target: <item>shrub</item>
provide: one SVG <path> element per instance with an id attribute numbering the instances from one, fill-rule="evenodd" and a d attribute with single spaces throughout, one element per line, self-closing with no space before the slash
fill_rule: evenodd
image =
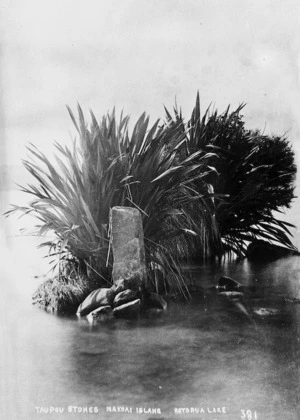
<path id="1" fill-rule="evenodd" d="M 211 186 L 212 198 L 210 204 L 210 211 L 211 223 L 203 226 L 202 215 L 198 215 L 197 207 L 194 208 L 194 218 L 198 218 L 199 236 L 205 236 L 207 246 L 203 247 L 201 242 L 195 241 L 203 257 L 220 255 L 228 251 L 233 252 L 239 256 L 245 256 L 247 244 L 255 239 L 263 239 L 281 244 L 290 249 L 295 249 L 289 237 L 289 229 L 292 225 L 275 217 L 273 211 L 282 212 L 284 208 L 289 207 L 294 195 L 294 183 L 296 171 L 294 160 L 294 154 L 286 138 L 277 136 L 266 136 L 257 131 L 246 130 L 244 121 L 241 112 L 244 105 L 239 106 L 236 110 L 231 112 L 229 106 L 224 113 L 218 114 L 217 110 L 211 113 L 209 108 L 201 116 L 199 93 L 191 117 L 185 124 L 180 111 L 176 108 L 174 117 L 166 110 L 168 123 L 181 127 L 181 132 L 186 134 L 185 146 L 181 155 L 183 159 L 198 151 L 200 159 L 206 156 L 207 167 L 212 167 L 216 170 L 211 171 L 206 180 Z M 194 185 L 195 190 L 200 192 L 204 186 L 196 179 Z"/>

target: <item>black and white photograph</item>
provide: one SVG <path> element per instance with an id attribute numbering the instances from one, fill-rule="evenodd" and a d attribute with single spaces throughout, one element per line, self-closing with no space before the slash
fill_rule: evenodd
<path id="1" fill-rule="evenodd" d="M 51 0 L 3 0 L 0 9 L 0 322 L 0 419 L 14 420 L 299 420 L 300 412 L 300 206 L 299 198 L 300 132 L 300 5 L 298 0 Z"/>

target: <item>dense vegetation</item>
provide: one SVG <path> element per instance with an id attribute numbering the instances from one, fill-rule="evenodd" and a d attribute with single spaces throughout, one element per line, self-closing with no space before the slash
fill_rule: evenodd
<path id="1" fill-rule="evenodd" d="M 280 212 L 285 208 L 289 207 L 294 197 L 294 183 L 296 171 L 294 160 L 294 154 L 286 138 L 277 136 L 266 136 L 257 131 L 247 130 L 241 112 L 244 105 L 239 106 L 235 111 L 230 112 L 229 106 L 223 114 L 218 114 L 217 110 L 211 113 L 208 108 L 201 117 L 199 95 L 197 95 L 196 103 L 191 117 L 185 125 L 181 112 L 175 107 L 175 118 L 166 110 L 168 123 L 176 125 L 186 132 L 186 141 L 183 156 L 188 156 L 196 151 L 202 150 L 201 158 L 206 153 L 212 152 L 207 161 L 208 167 L 215 168 L 206 179 L 213 194 L 213 198 L 210 204 L 211 221 L 208 232 L 199 233 L 199 237 L 207 236 L 206 242 L 196 240 L 198 251 L 202 250 L 203 257 L 221 255 L 228 251 L 232 251 L 239 256 L 245 256 L 247 244 L 255 239 L 264 239 L 294 249 L 289 236 L 289 229 L 293 225 L 281 221 L 274 216 L 274 211 Z M 201 188 L 196 179 L 195 190 Z M 194 218 L 197 217 L 197 208 L 194 206 Z M 198 226 L 202 225 L 199 219 Z"/>
<path id="2" fill-rule="evenodd" d="M 241 256 L 245 255 L 247 244 L 257 237 L 277 242 L 293 250 L 293 246 L 288 236 L 290 225 L 275 218 L 273 212 L 289 206 L 293 198 L 293 183 L 296 171 L 293 152 L 286 139 L 276 136 L 266 136 L 257 131 L 246 130 L 241 112 L 243 105 L 232 112 L 228 109 L 222 114 L 208 110 L 201 116 L 199 94 L 191 117 L 186 123 L 180 110 L 174 108 L 174 117 L 166 110 L 166 122 L 160 126 L 159 120 L 149 128 L 149 118 L 143 113 L 130 132 L 128 127 L 129 117 L 121 115 L 118 120 L 114 111 L 97 121 L 92 111 L 88 123 L 78 105 L 78 118 L 68 109 L 79 137 L 72 149 L 55 144 L 57 153 L 53 162 L 33 146 L 28 147 L 32 158 L 23 162 L 37 183 L 25 186 L 21 189 L 35 198 L 25 207 L 15 206 L 7 213 L 18 211 L 37 217 L 36 234 L 43 235 L 50 231 L 56 238 L 41 244 L 50 248 L 50 253 L 59 255 L 59 278 L 66 279 L 66 269 L 76 271 L 78 276 L 84 276 L 92 284 L 110 282 L 112 263 L 109 248 L 109 213 L 112 206 L 134 206 L 140 210 L 143 218 L 147 264 L 149 276 L 155 285 L 157 273 L 161 273 L 169 284 L 186 296 L 188 292 L 181 274 L 180 262 L 191 255 L 204 258 L 222 255 L 229 251 Z"/>

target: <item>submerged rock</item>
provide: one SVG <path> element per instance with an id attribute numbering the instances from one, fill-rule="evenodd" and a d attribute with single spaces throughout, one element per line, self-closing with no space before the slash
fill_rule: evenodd
<path id="1" fill-rule="evenodd" d="M 284 301 L 288 303 L 296 304 L 300 303 L 300 298 L 284 298 Z"/>
<path id="2" fill-rule="evenodd" d="M 235 291 L 222 291 L 224 292 L 220 292 L 219 295 L 224 296 L 228 298 L 241 298 L 245 295 L 241 292 Z"/>
<path id="3" fill-rule="evenodd" d="M 153 307 L 149 307 L 145 309 L 144 316 L 147 318 L 151 318 L 161 316 L 161 315 L 163 312 L 163 310 L 158 308 Z"/>
<path id="4" fill-rule="evenodd" d="M 90 323 L 91 323 L 100 318 L 100 319 L 105 316 L 112 315 L 112 307 L 108 305 L 104 306 L 102 306 L 91 312 L 87 315 L 87 318 Z"/>
<path id="5" fill-rule="evenodd" d="M 112 288 L 101 288 L 96 290 L 89 294 L 86 298 L 80 305 L 77 310 L 77 315 L 80 316 L 84 316 L 101 306 L 111 306 L 112 302 L 114 298 L 114 292 L 110 289 Z"/>
<path id="6" fill-rule="evenodd" d="M 132 289 L 127 289 L 117 294 L 114 299 L 113 304 L 114 307 L 118 307 L 119 306 L 137 299 L 137 291 L 131 290 Z"/>
<path id="7" fill-rule="evenodd" d="M 141 307 L 141 301 L 140 299 L 136 299 L 136 300 L 126 303 L 113 309 L 113 313 L 116 317 L 129 318 L 135 317 L 140 313 Z"/>
<path id="8" fill-rule="evenodd" d="M 259 308 L 252 311 L 257 315 L 262 316 L 274 316 L 280 314 L 280 311 L 278 309 L 270 308 Z"/>
<path id="9" fill-rule="evenodd" d="M 278 245 L 272 244 L 266 241 L 262 240 L 255 240 L 248 245 L 246 256 L 251 260 L 274 260 L 288 256 L 293 255 L 299 255 L 299 251 L 283 247 Z"/>
<path id="10" fill-rule="evenodd" d="M 149 293 L 149 294 L 147 297 L 147 302 L 146 302 L 149 307 L 154 308 L 165 310 L 167 309 L 167 303 L 161 296 L 156 293 Z"/>
<path id="11" fill-rule="evenodd" d="M 234 291 L 240 288 L 241 286 L 241 284 L 235 280 L 230 277 L 224 276 L 220 277 L 220 278 L 216 287 L 218 289 L 222 289 L 225 291 Z"/>

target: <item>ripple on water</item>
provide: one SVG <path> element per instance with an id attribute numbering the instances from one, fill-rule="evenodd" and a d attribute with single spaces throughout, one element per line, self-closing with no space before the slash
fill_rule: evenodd
<path id="1" fill-rule="evenodd" d="M 174 407 L 207 407 L 226 406 L 229 413 L 227 417 L 222 415 L 222 419 L 241 418 L 241 409 L 256 410 L 260 419 L 296 419 L 299 394 L 299 306 L 285 300 L 299 298 L 299 283 L 296 275 L 300 268 L 299 259 L 282 260 L 284 270 L 279 263 L 264 266 L 246 262 L 226 264 L 214 268 L 204 266 L 191 271 L 192 281 L 202 286 L 204 290 L 189 303 L 171 302 L 163 315 L 130 320 L 119 320 L 100 323 L 92 326 L 82 320 L 55 317 L 33 309 L 19 309 L 5 338 L 13 356 L 0 373 L 3 378 L 18 377 L 18 381 L 10 382 L 11 393 L 18 399 L 17 409 L 20 418 L 31 418 L 33 405 L 94 405 L 105 411 L 106 405 L 152 406 L 160 407 L 164 418 L 174 418 Z M 221 274 L 231 276 L 249 288 L 250 292 L 232 299 L 217 294 L 209 288 L 214 285 Z"/>

